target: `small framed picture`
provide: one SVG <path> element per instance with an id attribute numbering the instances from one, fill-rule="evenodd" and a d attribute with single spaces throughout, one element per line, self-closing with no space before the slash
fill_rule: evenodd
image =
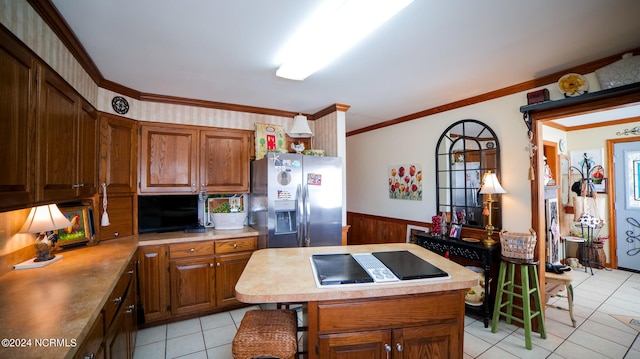
<path id="1" fill-rule="evenodd" d="M 76 206 L 74 207 L 60 207 L 60 209 L 63 214 L 70 222 L 70 226 L 58 230 L 59 241 L 58 246 L 62 248 L 73 246 L 85 243 L 91 239 L 92 231 L 90 225 L 91 218 L 89 218 L 89 211 L 87 206 Z"/>
<path id="2" fill-rule="evenodd" d="M 462 226 L 459 224 L 451 224 L 451 228 L 449 233 L 449 237 L 454 239 L 458 239 L 460 238 Z"/>
<path id="3" fill-rule="evenodd" d="M 594 179 L 593 184 L 594 188 L 597 193 L 607 193 L 607 178 L 603 178 L 598 181 L 595 181 Z M 598 182 L 600 183 L 595 183 Z"/>

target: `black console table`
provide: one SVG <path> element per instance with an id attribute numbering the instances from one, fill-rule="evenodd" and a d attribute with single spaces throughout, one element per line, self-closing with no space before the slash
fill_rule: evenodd
<path id="1" fill-rule="evenodd" d="M 434 236 L 428 233 L 416 233 L 417 244 L 431 251 L 444 256 L 462 265 L 474 265 L 484 267 L 485 281 L 485 298 L 482 306 L 475 306 L 467 305 L 467 310 L 478 313 L 483 317 L 485 328 L 488 328 L 495 300 L 495 294 L 497 282 L 497 277 L 500 260 L 500 244 L 489 247 L 483 245 L 482 242 L 469 242 L 459 239 L 453 239 L 446 236 Z"/>

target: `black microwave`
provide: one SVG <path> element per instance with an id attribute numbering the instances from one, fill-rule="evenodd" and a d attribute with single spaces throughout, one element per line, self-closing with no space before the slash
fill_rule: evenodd
<path id="1" fill-rule="evenodd" d="M 138 231 L 140 234 L 144 233 L 178 231 L 186 229 L 199 227 L 198 210 L 199 201 L 197 195 L 153 195 L 151 196 L 138 196 Z"/>

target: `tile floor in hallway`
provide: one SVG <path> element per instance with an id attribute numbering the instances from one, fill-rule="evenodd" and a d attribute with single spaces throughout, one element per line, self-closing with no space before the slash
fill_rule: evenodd
<path id="1" fill-rule="evenodd" d="M 532 334 L 534 348 L 530 351 L 524 348 L 524 333 L 522 328 L 499 321 L 498 333 L 492 334 L 490 328 L 484 328 L 482 321 L 465 316 L 464 358 L 559 358 L 580 359 L 603 358 L 625 359 L 640 358 L 640 333 L 613 316 L 640 319 L 640 274 L 616 270 L 594 270 L 594 276 L 581 270 L 574 270 L 574 315 L 577 321 L 576 329 L 572 327 L 568 312 L 547 306 L 546 316 L 547 340 L 542 340 L 536 332 Z M 140 330 L 137 335 L 134 359 L 185 358 L 231 359 L 231 342 L 245 312 L 256 307 L 255 306 Z M 564 298 L 551 298 L 549 304 L 566 308 L 568 301 Z"/>

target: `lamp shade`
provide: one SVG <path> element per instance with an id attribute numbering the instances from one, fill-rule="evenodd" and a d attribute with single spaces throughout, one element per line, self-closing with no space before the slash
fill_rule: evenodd
<path id="1" fill-rule="evenodd" d="M 506 192 L 501 185 L 498 180 L 496 174 L 489 171 L 485 175 L 483 179 L 483 183 L 481 189 L 479 193 L 482 194 L 502 194 L 506 193 Z"/>
<path id="2" fill-rule="evenodd" d="M 297 138 L 305 138 L 312 137 L 312 133 L 309 126 L 307 121 L 307 117 L 301 114 L 294 116 L 294 122 L 292 127 L 288 134 L 290 137 Z"/>
<path id="3" fill-rule="evenodd" d="M 23 226 L 20 231 L 22 233 L 38 233 L 45 232 L 67 227 L 71 225 L 70 221 L 65 217 L 59 209 L 56 204 L 51 204 L 47 205 L 44 205 L 32 208 Z"/>

